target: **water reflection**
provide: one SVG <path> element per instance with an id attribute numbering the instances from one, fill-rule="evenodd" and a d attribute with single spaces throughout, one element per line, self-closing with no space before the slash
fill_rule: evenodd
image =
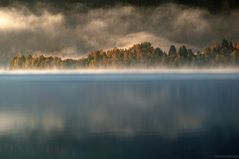
<path id="1" fill-rule="evenodd" d="M 32 115 L 34 114 L 28 114 L 13 112 L 10 113 L 6 112 L 1 112 L 0 115 L 0 135 L 28 135 L 24 133 L 29 133 L 29 132 L 38 130 L 45 134 L 47 134 L 53 131 L 59 131 L 63 130 L 64 126 L 63 119 L 55 116 L 53 115 L 44 115 L 39 118 L 35 116 Z"/>
<path id="2" fill-rule="evenodd" d="M 40 153 L 44 150 L 45 157 L 51 157 L 55 155 L 48 152 L 44 147 L 60 149 L 56 153 L 65 153 L 65 157 L 79 157 L 78 149 L 82 154 L 92 152 L 99 155 L 108 154 L 114 155 L 118 152 L 123 152 L 123 158 L 130 158 L 130 154 L 125 149 L 124 144 L 138 147 L 143 146 L 145 142 L 151 149 L 152 155 L 170 158 L 170 151 L 175 152 L 187 143 L 200 147 L 205 144 L 209 144 L 209 148 L 204 148 L 202 152 L 197 149 L 191 151 L 188 155 L 198 156 L 209 155 L 214 149 L 218 151 L 217 146 L 231 144 L 228 148 L 219 147 L 223 150 L 233 152 L 234 148 L 239 142 L 235 134 L 239 131 L 239 123 L 238 119 L 239 111 L 239 100 L 238 96 L 239 84 L 237 75 L 228 75 L 234 78 L 208 78 L 208 75 L 196 79 L 192 73 L 187 79 L 181 78 L 177 79 L 177 75 L 173 75 L 173 78 L 163 76 L 149 75 L 126 76 L 122 75 L 116 78 L 111 75 L 102 75 L 100 81 L 97 76 L 83 75 L 43 75 L 39 76 L 33 75 L 6 75 L 0 77 L 0 146 L 6 144 L 3 140 L 5 138 L 9 139 L 14 138 L 14 144 L 19 142 L 18 140 L 24 138 L 21 144 L 36 144 L 36 148 L 32 151 L 32 155 Z M 96 143 L 100 146 L 105 146 L 108 150 L 103 149 L 98 151 L 94 145 Z M 188 146 L 188 150 L 182 149 L 179 154 L 184 154 L 188 158 L 187 154 L 190 149 Z M 164 153 L 157 151 L 157 147 L 163 147 Z M 115 150 L 111 150 L 113 145 L 119 147 Z M 22 156 L 29 154 L 22 152 Z M 11 81 L 6 79 L 10 76 Z M 121 139 L 116 141 L 115 137 Z M 136 157 L 143 157 L 143 154 Z M 18 151 L 14 146 L 14 151 Z M 144 150 L 146 154 L 149 150 Z M 82 148 L 86 145 L 87 149 Z M 53 140 L 53 143 L 47 143 Z M 231 143 L 232 140 L 236 142 Z"/>

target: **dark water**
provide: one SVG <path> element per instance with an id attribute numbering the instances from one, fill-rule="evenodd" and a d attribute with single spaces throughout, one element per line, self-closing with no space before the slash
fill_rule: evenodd
<path id="1" fill-rule="evenodd" d="M 84 74 L 62 75 L 0 75 L 0 159 L 26 159 L 30 158 L 39 159 L 56 159 L 60 158 L 69 159 L 73 158 L 94 159 L 138 159 L 142 158 L 149 159 L 153 158 L 176 159 L 239 158 L 239 74 L 145 74 L 121 74 L 115 75 L 111 74 L 91 75 Z"/>

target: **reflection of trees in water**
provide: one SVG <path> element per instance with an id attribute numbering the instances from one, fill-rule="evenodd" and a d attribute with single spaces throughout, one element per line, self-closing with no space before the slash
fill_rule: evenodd
<path id="1" fill-rule="evenodd" d="M 18 96 L 20 92 L 13 92 L 10 83 L 2 87 L 5 95 L 1 92 L 2 95 L 0 99 L 12 94 L 12 101 L 9 103 L 12 107 L 7 107 L 1 106 L 1 110 L 10 113 L 16 113 L 21 105 L 20 113 L 16 115 L 28 116 L 27 120 L 22 123 L 22 128 L 31 127 L 26 130 L 26 134 L 34 129 L 39 130 L 39 128 L 47 131 L 42 131 L 43 135 L 48 131 L 50 133 L 68 133 L 69 135 L 78 136 L 93 134 L 100 134 L 109 133 L 123 135 L 136 135 L 142 133 L 155 133 L 165 137 L 177 137 L 186 133 L 201 131 L 206 130 L 215 125 L 221 126 L 228 125 L 236 128 L 239 124 L 236 119 L 238 112 L 237 106 L 239 102 L 237 96 L 238 85 L 236 80 L 179 80 L 173 79 L 167 80 L 163 80 L 155 80 L 143 81 L 139 80 L 123 81 L 119 81 L 109 80 L 97 82 L 93 81 L 67 82 L 55 82 L 51 84 L 41 81 L 35 82 L 35 86 L 30 82 L 31 88 L 28 88 L 23 85 L 29 85 L 29 82 L 18 86 L 14 85 L 14 89 L 25 90 L 22 96 Z M 49 116 L 56 117 L 48 121 Z M 15 122 L 21 125 L 21 120 Z M 37 96 L 37 98 L 29 98 L 32 96 Z M 40 103 L 38 99 L 42 99 Z"/>

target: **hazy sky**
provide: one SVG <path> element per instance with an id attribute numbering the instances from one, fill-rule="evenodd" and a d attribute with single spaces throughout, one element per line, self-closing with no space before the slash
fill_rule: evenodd
<path id="1" fill-rule="evenodd" d="M 40 53 L 57 55 L 74 56 L 82 55 L 92 50 L 103 48 L 104 49 L 115 47 L 128 47 L 134 44 L 147 41 L 152 43 L 156 47 L 161 47 L 166 52 L 171 44 L 178 46 L 184 44 L 194 50 L 198 50 L 212 43 L 220 42 L 223 37 L 236 42 L 239 38 L 239 21 L 237 20 L 239 16 L 238 1 L 234 0 L 223 1 L 223 0 L 212 1 L 204 0 L 173 0 L 168 3 L 162 0 L 150 0 L 146 1 L 140 0 L 118 0 L 114 1 L 106 0 L 55 0 L 49 1 L 43 0 L 39 1 L 29 0 L 16 1 L 12 0 L 5 0 L 0 2 L 0 65 L 6 65 L 11 57 L 18 53 Z"/>

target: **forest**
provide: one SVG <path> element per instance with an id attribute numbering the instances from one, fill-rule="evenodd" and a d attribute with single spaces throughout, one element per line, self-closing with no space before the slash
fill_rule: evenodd
<path id="1" fill-rule="evenodd" d="M 120 68 L 153 68 L 157 67 L 178 68 L 184 67 L 195 68 L 212 68 L 228 66 L 231 67 L 235 67 L 239 66 L 239 43 L 233 43 L 227 40 L 223 39 L 221 44 L 217 44 L 210 46 L 206 48 L 201 51 L 195 52 L 185 46 L 181 46 L 177 49 L 173 44 L 167 53 L 159 48 L 154 48 L 149 42 L 145 42 L 140 44 L 136 44 L 131 47 L 127 49 L 114 48 L 109 50 L 104 50 L 102 49 L 90 52 L 86 56 L 77 59 L 67 58 L 67 59 L 55 56 L 39 55 L 17 55 L 13 57 L 10 63 L 10 70 L 27 70 L 32 69 L 36 70 L 51 69 L 87 69 Z"/>

